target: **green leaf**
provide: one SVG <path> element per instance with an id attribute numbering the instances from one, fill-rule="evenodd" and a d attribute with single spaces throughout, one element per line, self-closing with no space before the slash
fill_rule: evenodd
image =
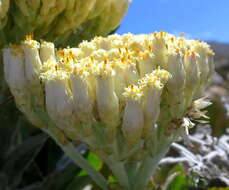
<path id="1" fill-rule="evenodd" d="M 189 184 L 189 181 L 187 175 L 186 177 L 185 172 L 183 168 L 179 166 L 175 166 L 170 172 L 170 174 L 178 173 L 177 174 L 175 177 L 174 176 L 171 182 L 170 180 L 170 184 L 169 184 L 167 189 L 170 190 L 189 190 L 186 188 Z"/>
<path id="2" fill-rule="evenodd" d="M 102 162 L 97 155 L 94 154 L 90 152 L 89 153 L 87 157 L 88 162 L 92 165 L 92 167 L 96 169 L 96 170 L 100 170 L 102 167 Z M 83 176 L 87 175 L 87 172 L 83 170 L 79 173 L 79 176 Z"/>

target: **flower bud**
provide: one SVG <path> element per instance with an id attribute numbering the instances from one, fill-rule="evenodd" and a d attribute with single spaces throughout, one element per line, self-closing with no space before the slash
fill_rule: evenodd
<path id="1" fill-rule="evenodd" d="M 123 117 L 122 130 L 127 141 L 130 145 L 132 145 L 136 143 L 141 139 L 143 131 L 144 123 L 144 118 L 143 111 L 141 103 L 141 99 L 143 95 L 143 94 L 142 90 L 138 87 L 134 85 L 131 85 L 127 88 L 126 88 L 124 93 L 123 94 L 126 98 L 126 104 Z"/>
<path id="2" fill-rule="evenodd" d="M 167 56 L 166 55 L 167 60 L 164 66 L 162 67 L 166 70 L 172 75 L 172 79 L 168 81 L 168 89 L 171 93 L 176 94 L 182 90 L 183 90 L 185 83 L 186 77 L 185 79 L 186 75 L 184 68 L 183 61 L 182 63 L 182 58 L 180 54 L 176 52 L 169 52 Z"/>
<path id="3" fill-rule="evenodd" d="M 187 90 L 194 91 L 196 87 L 196 85 L 200 82 L 199 79 L 199 71 L 198 67 L 197 58 L 199 55 L 197 53 L 189 51 L 186 51 L 184 57 L 184 68 L 186 73 L 186 79 L 185 83 L 186 87 Z"/>
<path id="4" fill-rule="evenodd" d="M 161 90 L 157 89 L 152 89 L 152 88 L 147 90 L 146 96 L 143 105 L 144 103 L 144 113 L 145 119 L 144 134 L 145 136 L 149 136 L 152 131 L 151 131 L 154 125 L 157 121 L 160 113 L 160 108 L 161 94 Z"/>
<path id="5" fill-rule="evenodd" d="M 53 71 L 48 71 L 45 73 L 43 73 L 41 77 L 45 84 L 45 90 L 46 108 L 47 112 L 52 120 L 56 123 L 58 127 L 63 128 L 63 130 L 69 130 L 69 129 L 74 121 L 72 120 L 73 110 L 73 104 L 72 97 L 70 89 L 68 85 L 69 83 L 69 79 L 68 74 L 60 70 L 51 70 Z"/>
<path id="6" fill-rule="evenodd" d="M 190 106 L 190 104 L 197 90 L 199 85 L 200 85 L 200 74 L 198 66 L 197 57 L 199 56 L 197 53 L 189 51 L 186 51 L 184 57 L 184 66 L 186 74 L 185 89 L 185 95 L 186 103 L 186 107 Z"/>
<path id="7" fill-rule="evenodd" d="M 151 53 L 147 51 L 148 52 L 141 52 L 140 55 L 142 58 L 143 59 L 140 59 L 138 64 L 140 72 L 140 76 L 142 77 L 146 74 L 155 69 L 156 69 L 155 58 L 154 54 Z"/>
<path id="8" fill-rule="evenodd" d="M 106 65 L 102 65 L 102 64 L 97 66 L 96 81 L 96 99 L 100 118 L 103 122 L 109 126 L 116 127 L 119 123 L 119 103 L 118 99 L 114 90 L 114 81 L 113 77 L 114 75 L 113 70 L 110 66 L 108 62 Z"/>
<path id="9" fill-rule="evenodd" d="M 53 100 L 55 104 L 55 109 L 56 115 L 62 117 L 63 120 L 66 116 L 68 116 L 72 114 L 73 107 L 72 109 L 72 103 L 71 96 L 67 93 L 69 93 L 67 88 L 67 81 L 63 80 L 59 80 L 61 81 L 53 81 L 49 83 L 48 81 L 47 86 L 47 88 L 52 89 L 52 94 L 54 95 Z M 47 99 L 51 97 L 47 95 Z M 47 105 L 49 104 L 47 101 Z"/>
<path id="10" fill-rule="evenodd" d="M 159 67 L 162 63 L 163 65 L 165 61 L 165 53 L 167 52 L 166 43 L 166 38 L 165 38 L 167 34 L 164 32 L 155 32 L 152 39 L 149 39 L 149 42 L 147 44 L 148 48 L 149 46 L 151 50 L 152 48 L 152 51 L 156 57 L 155 64 L 157 64 Z M 150 42 L 152 43 L 149 43 Z"/>
<path id="11" fill-rule="evenodd" d="M 120 100 L 123 100 L 123 95 L 122 95 L 126 86 L 127 86 L 127 81 L 125 79 L 125 71 L 123 67 L 121 66 L 119 65 L 121 64 L 117 64 L 115 70 L 115 75 L 114 80 L 115 90 L 116 94 Z"/>
<path id="12" fill-rule="evenodd" d="M 209 50 L 209 45 L 203 42 L 202 42 L 196 41 L 198 42 L 193 42 L 193 44 L 192 49 L 197 52 L 199 56 L 197 58 L 197 62 L 199 73 L 200 80 L 199 83 L 200 83 L 196 93 L 196 96 L 200 96 L 200 95 L 206 87 L 206 82 L 207 84 L 210 79 L 212 74 L 213 67 L 212 69 L 212 64 L 213 66 L 210 56 L 208 55 L 213 53 Z"/>
<path id="13" fill-rule="evenodd" d="M 192 42 L 194 43 L 192 47 L 192 49 L 198 53 L 200 55 L 197 57 L 198 67 L 199 65 L 200 79 L 202 80 L 206 80 L 208 72 L 209 72 L 208 62 L 206 61 L 207 57 L 207 51 L 209 51 L 209 45 L 206 44 L 202 42 Z"/>
<path id="14" fill-rule="evenodd" d="M 140 85 L 144 92 L 144 98 L 143 102 L 144 114 L 145 123 L 144 130 L 145 136 L 149 136 L 152 131 L 151 132 L 153 125 L 157 122 L 160 112 L 160 108 L 162 89 L 163 91 L 164 86 L 171 77 L 170 72 L 169 74 L 166 70 L 162 70 L 158 69 L 156 70 L 155 70 L 151 73 L 146 75 L 146 76 L 139 81 Z"/>
<path id="15" fill-rule="evenodd" d="M 39 84 L 39 76 L 42 65 L 40 58 L 39 51 L 40 45 L 37 41 L 28 39 L 24 41 L 22 47 L 24 51 L 25 57 L 25 76 L 28 81 L 29 81 L 30 85 L 35 85 Z"/>
<path id="16" fill-rule="evenodd" d="M 163 67 L 162 68 L 167 70 L 172 75 L 172 79 L 168 81 L 167 87 L 168 91 L 167 95 L 167 99 L 169 106 L 170 112 L 172 116 L 172 117 L 179 118 L 184 113 L 185 107 L 185 103 L 184 92 L 185 86 L 186 74 L 185 72 L 182 58 L 179 52 L 171 51 L 173 52 L 169 52 L 166 56 L 166 61 Z"/>
<path id="17" fill-rule="evenodd" d="M 130 62 L 125 64 L 127 64 L 127 65 L 125 69 L 124 76 L 125 74 L 125 78 L 127 85 L 129 85 L 135 83 L 138 81 L 139 75 L 135 64 Z"/>
<path id="18" fill-rule="evenodd" d="M 3 49 L 3 58 L 4 68 L 5 78 L 9 86 L 12 91 L 13 94 L 15 90 L 25 90 L 26 84 L 24 58 L 24 53 L 20 46 L 14 46 L 16 45 L 12 46 L 11 46 L 8 48 Z"/>
<path id="19" fill-rule="evenodd" d="M 50 42 L 41 41 L 43 42 L 41 42 L 40 51 L 40 58 L 42 63 L 46 62 L 50 59 L 55 59 L 55 51 L 54 44 Z"/>
<path id="20" fill-rule="evenodd" d="M 27 33 L 34 33 L 36 38 L 43 39 L 56 42 L 54 44 L 76 44 L 84 40 L 90 39 L 96 35 L 106 35 L 115 29 L 120 23 L 122 18 L 126 12 L 129 4 L 129 0 L 108 0 L 105 2 L 101 0 L 48 0 L 16 0 L 12 1 L 6 0 L 0 0 L 0 29 L 4 29 L 8 26 L 15 26 L 13 27 L 8 27 L 11 31 L 3 30 L 2 39 L 0 36 L 0 41 L 6 43 L 12 42 L 13 43 L 17 43 L 21 41 Z M 9 7 L 13 7 L 10 10 Z M 8 15 L 12 15 L 9 18 Z"/>
<path id="21" fill-rule="evenodd" d="M 84 123 L 92 122 L 93 114 L 94 99 L 92 89 L 91 90 L 92 87 L 87 79 L 87 75 L 86 77 L 84 72 L 82 75 L 77 75 L 75 72 L 71 77 L 70 82 L 71 80 L 71 86 L 73 97 L 74 104 L 74 108 L 76 112 L 78 118 Z"/>

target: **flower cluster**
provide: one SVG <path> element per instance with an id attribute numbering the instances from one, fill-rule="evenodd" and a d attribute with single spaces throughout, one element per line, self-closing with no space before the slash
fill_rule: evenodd
<path id="1" fill-rule="evenodd" d="M 68 1 L 64 0 L 11 0 L 13 1 L 5 0 L 0 0 L 0 28 L 4 35 L 0 38 L 0 42 L 4 44 L 5 40 L 16 43 L 15 42 L 22 39 L 26 33 L 34 33 L 36 37 L 53 41 L 58 44 L 66 42 L 69 38 L 77 40 L 88 38 L 94 35 L 105 35 L 112 31 L 119 25 L 122 18 L 126 12 L 129 4 L 129 0 L 72 0 Z M 84 30 L 87 30 L 86 34 Z"/>
<path id="2" fill-rule="evenodd" d="M 210 104 L 206 99 L 199 97 L 211 80 L 214 70 L 213 58 L 214 54 L 206 43 L 173 36 L 164 32 L 157 32 L 149 35 L 135 35 L 131 34 L 121 35 L 111 35 L 106 38 L 98 37 L 89 42 L 84 40 L 77 48 L 69 48 L 56 50 L 53 43 L 42 41 L 40 43 L 34 40 L 29 36 L 19 45 L 11 45 L 3 51 L 5 78 L 19 108 L 37 127 L 55 127 L 61 130 L 71 140 L 80 140 L 88 144 L 90 148 L 109 164 L 116 177 L 122 180 L 115 168 L 115 164 L 122 160 L 132 160 L 138 161 L 148 157 L 152 158 L 156 156 L 155 164 L 165 154 L 169 144 L 181 134 L 188 133 L 188 129 L 194 125 L 193 121 L 205 116 L 205 112 L 200 111 Z M 149 175 L 142 178 L 148 179 Z"/>

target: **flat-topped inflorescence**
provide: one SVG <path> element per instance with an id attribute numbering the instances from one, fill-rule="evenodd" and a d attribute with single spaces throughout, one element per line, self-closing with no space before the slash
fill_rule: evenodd
<path id="1" fill-rule="evenodd" d="M 72 140 L 80 140 L 88 144 L 90 148 L 98 154 L 106 161 L 111 159 L 131 161 L 134 155 L 140 153 L 137 157 L 141 160 L 148 156 L 152 157 L 160 151 L 160 146 L 164 146 L 163 150 L 167 149 L 168 145 L 180 135 L 187 134 L 189 127 L 193 127 L 193 121 L 205 116 L 205 112 L 200 110 L 211 104 L 205 99 L 199 97 L 211 80 L 214 70 L 213 57 L 214 53 L 206 43 L 173 36 L 164 32 L 157 32 L 149 35 L 135 35 L 131 34 L 121 35 L 111 35 L 106 38 L 98 37 L 89 42 L 84 40 L 77 48 L 69 48 L 56 50 L 52 43 L 43 41 L 40 43 L 28 37 L 19 46 L 12 45 L 4 49 L 4 63 L 6 80 L 14 96 L 19 107 L 36 126 L 43 127 L 50 127 L 49 123 L 54 123 L 57 128 L 62 130 L 67 137 Z M 45 117 L 46 123 L 42 122 Z"/>
<path id="2" fill-rule="evenodd" d="M 47 86 L 54 83 L 57 89 L 59 84 L 66 84 L 62 87 L 66 94 L 66 98 L 78 105 L 74 108 L 70 108 L 73 115 L 78 113 L 81 119 L 83 113 L 91 114 L 90 125 L 94 122 L 99 122 L 117 127 L 122 123 L 122 114 L 128 101 L 137 101 L 142 109 L 148 107 L 148 111 L 156 107 L 158 108 L 150 113 L 158 116 L 153 116 L 144 111 L 145 119 L 152 117 L 154 125 L 161 114 L 155 110 L 168 109 L 165 120 L 181 119 L 191 105 L 193 100 L 198 98 L 210 80 L 212 75 L 214 66 L 212 60 L 213 52 L 206 43 L 173 36 L 164 32 L 155 32 L 157 33 L 146 35 L 137 35 L 127 34 L 122 36 L 118 35 L 112 35 L 105 38 L 97 37 L 90 42 L 85 41 L 80 44 L 78 48 L 69 48 L 56 51 L 53 43 L 42 41 L 40 43 L 32 39 L 32 36 L 28 36 L 19 46 L 10 46 L 4 50 L 5 76 L 12 91 L 21 86 L 14 83 L 27 81 L 31 84 L 39 85 L 40 81 L 50 90 Z M 15 80 L 19 72 L 13 68 L 20 68 L 21 80 Z M 52 92 L 43 94 L 44 98 Z M 52 96 L 59 96 L 57 92 Z M 62 104 L 61 99 L 59 99 L 59 104 Z M 44 101 L 47 107 L 48 101 Z M 60 113 L 67 110 L 59 110 Z M 162 101 L 163 107 L 160 106 Z M 51 99 L 46 97 L 46 100 Z"/>
<path id="3" fill-rule="evenodd" d="M 21 78 L 33 84 L 37 84 L 41 81 L 46 86 L 54 81 L 56 84 L 65 82 L 69 101 L 77 98 L 78 104 L 87 103 L 80 106 L 80 109 L 87 109 L 88 105 L 94 122 L 100 122 L 118 127 L 122 121 L 122 115 L 127 101 L 131 99 L 139 102 L 142 108 L 150 103 L 145 100 L 157 92 L 157 107 L 160 108 L 160 102 L 163 101 L 163 108 L 168 109 L 167 120 L 177 119 L 181 118 L 186 113 L 186 109 L 191 106 L 192 100 L 198 98 L 211 78 L 213 72 L 212 51 L 206 43 L 173 36 L 164 32 L 155 32 L 157 33 L 146 35 L 137 35 L 127 34 L 122 36 L 118 35 L 112 35 L 105 38 L 97 37 L 90 42 L 82 42 L 78 48 L 69 48 L 56 51 L 53 43 L 42 41 L 40 43 L 32 39 L 31 35 L 18 46 L 10 46 L 4 50 L 5 66 L 5 72 L 7 81 L 12 90 L 18 86 L 14 84 L 22 80 L 15 79 L 19 72 L 10 69 L 16 67 L 20 68 Z M 150 107 L 154 107 L 155 101 Z M 74 110 L 75 115 L 78 110 Z"/>

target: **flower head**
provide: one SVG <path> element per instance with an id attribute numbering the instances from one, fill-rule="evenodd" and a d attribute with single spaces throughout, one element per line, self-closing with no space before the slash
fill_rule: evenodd
<path id="1" fill-rule="evenodd" d="M 66 44 L 73 43 L 75 44 L 85 39 L 90 39 L 95 35 L 105 35 L 112 31 L 120 24 L 121 20 L 128 8 L 129 0 L 114 0 L 110 1 L 94 0 L 73 0 L 69 1 L 63 0 L 22 0 L 16 0 L 12 1 L 8 0 L 0 0 L 0 30 L 2 30 L 4 38 L 0 38 L 1 43 L 9 42 L 14 43 L 18 42 L 23 39 L 26 34 L 30 33 L 34 33 L 36 38 L 54 41 L 57 44 Z"/>
<path id="2" fill-rule="evenodd" d="M 122 146 L 129 155 L 133 147 L 149 154 L 155 154 L 158 143 L 155 139 L 159 138 L 161 144 L 166 140 L 174 139 L 182 131 L 187 133 L 188 128 L 193 126 L 193 120 L 206 116 L 202 109 L 209 105 L 209 102 L 203 99 L 196 100 L 209 83 L 214 70 L 212 58 L 213 54 L 208 45 L 204 43 L 173 36 L 164 32 L 158 32 L 148 35 L 136 35 L 130 34 L 122 35 L 111 35 L 106 38 L 98 37 L 89 42 L 85 41 L 80 44 L 78 48 L 68 48 L 57 51 L 52 43 L 43 41 L 40 43 L 28 38 L 18 47 L 10 46 L 4 50 L 5 77 L 16 99 L 20 94 L 27 93 L 27 99 L 22 99 L 32 106 L 24 108 L 29 118 L 30 109 L 37 106 L 39 101 L 42 112 L 33 111 L 38 115 L 44 114 L 59 128 L 66 132 L 67 136 L 73 140 L 79 139 L 85 142 L 95 150 L 107 154 L 117 154 L 118 160 L 122 154 L 117 153 L 117 147 Z M 39 97 L 34 89 L 41 89 Z M 26 92 L 22 86 L 26 86 L 28 90 Z M 164 135 L 169 133 L 168 138 Z M 104 142 L 109 144 L 105 147 Z M 37 100 L 33 101 L 35 96 Z"/>

